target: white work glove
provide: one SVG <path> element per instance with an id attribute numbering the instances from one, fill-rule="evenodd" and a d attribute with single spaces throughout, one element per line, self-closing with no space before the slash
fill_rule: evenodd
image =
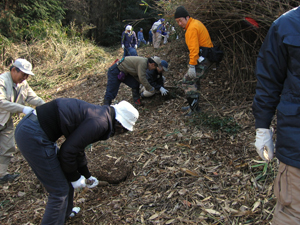
<path id="1" fill-rule="evenodd" d="M 136 50 L 138 46 L 136 45 L 134 47 Z"/>
<path id="2" fill-rule="evenodd" d="M 256 150 L 259 155 L 264 161 L 269 162 L 273 159 L 274 153 L 274 146 L 272 138 L 273 134 L 273 128 L 268 129 L 264 128 L 257 128 L 256 131 L 256 140 L 255 144 Z"/>
<path id="3" fill-rule="evenodd" d="M 26 106 L 24 107 L 22 112 L 27 115 L 28 114 L 34 110 L 33 108 Z"/>
<path id="4" fill-rule="evenodd" d="M 125 47 L 123 43 L 122 45 L 122 49 L 126 48 Z"/>
<path id="5" fill-rule="evenodd" d="M 78 188 L 82 188 L 86 187 L 86 179 L 82 174 L 81 176 L 77 181 L 71 182 L 72 185 L 74 189 Z"/>
<path id="6" fill-rule="evenodd" d="M 93 188 L 97 186 L 99 182 L 98 182 L 97 178 L 96 178 L 92 176 L 86 180 L 86 186 L 89 188 Z"/>
<path id="7" fill-rule="evenodd" d="M 169 90 L 167 90 L 163 87 L 161 87 L 160 90 L 162 96 L 167 95 L 168 91 Z"/>
<path id="8" fill-rule="evenodd" d="M 188 76 L 191 78 L 196 78 L 196 70 L 194 65 L 189 65 Z"/>

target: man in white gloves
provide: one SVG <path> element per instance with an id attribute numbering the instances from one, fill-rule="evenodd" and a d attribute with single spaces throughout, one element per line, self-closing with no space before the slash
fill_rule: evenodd
<path id="1" fill-rule="evenodd" d="M 17 145 L 24 157 L 28 162 L 34 172 L 49 194 L 46 209 L 41 224 L 64 224 L 65 220 L 74 213 L 78 213 L 79 209 L 73 208 L 73 201 L 74 189 L 87 187 L 94 188 L 98 183 L 97 177 L 92 176 L 87 166 L 87 161 L 85 153 L 85 148 L 92 143 L 102 140 L 106 140 L 115 135 L 122 134 L 128 131 L 132 131 L 135 124 L 139 116 L 138 111 L 130 103 L 123 101 L 113 106 L 105 105 L 103 106 L 91 104 L 81 100 L 69 98 L 59 98 L 37 107 L 35 111 L 25 116 L 19 123 L 16 128 L 15 137 Z M 65 136 L 65 140 L 59 149 L 55 143 L 61 136 Z"/>
<path id="2" fill-rule="evenodd" d="M 256 138 L 255 147 L 260 157 L 267 162 L 272 160 L 274 153 L 274 147 L 272 139 L 273 133 L 273 129 L 269 127 L 273 118 L 277 110 L 277 123 L 276 132 L 277 134 L 275 155 L 280 162 L 277 175 L 274 184 L 274 191 L 277 201 L 272 222 L 273 225 L 289 224 L 300 225 L 300 187 L 299 183 L 300 179 L 300 81 L 299 39 L 300 31 L 300 8 L 297 7 L 281 16 L 273 22 L 262 45 L 257 59 L 256 70 L 257 81 L 256 92 L 253 104 L 253 113 L 255 118 Z"/>
<path id="3" fill-rule="evenodd" d="M 166 71 L 168 71 L 168 64 L 165 60 L 161 60 L 161 67 L 157 67 L 156 69 L 151 70 L 147 69 L 146 75 L 147 79 L 151 86 L 155 88 L 157 94 L 158 93 L 159 93 L 163 96 L 167 95 L 168 94 L 168 90 L 164 88 L 165 78 L 162 74 Z M 142 97 L 150 97 L 154 95 L 155 93 L 156 92 L 150 92 L 146 90 L 144 86 L 141 86 L 140 90 L 141 96 Z"/>
<path id="4" fill-rule="evenodd" d="M 29 85 L 26 80 L 30 75 L 35 75 L 32 71 L 32 64 L 25 59 L 17 59 L 12 65 L 9 72 L 6 72 L 0 75 L 0 184 L 12 181 L 20 175 L 16 174 L 11 174 L 7 173 L 8 166 L 15 151 L 14 128 L 12 116 L 15 113 L 22 113 L 26 114 L 30 113 L 34 109 L 28 106 L 24 106 L 25 102 L 31 105 L 38 106 L 44 104 L 44 101 L 39 97 L 36 94 Z"/>
<path id="5" fill-rule="evenodd" d="M 185 91 L 186 97 L 190 107 L 183 107 L 183 111 L 190 109 L 190 112 L 186 115 L 191 115 L 192 113 L 200 111 L 199 104 L 200 76 L 201 77 L 204 75 L 208 69 L 212 64 L 208 59 L 201 56 L 200 48 L 205 47 L 203 48 L 209 49 L 213 47 L 213 44 L 210 37 L 209 33 L 207 29 L 203 23 L 189 16 L 189 14 L 183 6 L 179 6 L 175 12 L 175 19 L 178 25 L 185 30 L 185 38 L 187 46 L 189 50 L 189 60 L 188 71 L 184 76 L 182 84 Z"/>

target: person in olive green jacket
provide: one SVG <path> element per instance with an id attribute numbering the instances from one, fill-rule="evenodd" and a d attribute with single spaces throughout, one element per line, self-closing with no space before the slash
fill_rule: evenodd
<path id="1" fill-rule="evenodd" d="M 135 106 L 139 106 L 142 104 L 140 97 L 139 89 L 140 83 L 144 86 L 146 90 L 152 93 L 155 93 L 155 88 L 151 85 L 147 79 L 146 73 L 147 69 L 152 70 L 158 67 L 162 68 L 161 67 L 161 60 L 159 57 L 155 56 L 148 58 L 137 56 L 127 56 L 120 61 L 116 63 L 108 69 L 107 78 L 108 76 L 106 91 L 104 98 L 104 104 L 109 106 L 112 102 L 112 100 L 116 98 L 120 85 L 122 82 L 129 86 L 132 90 L 133 101 Z"/>
<path id="2" fill-rule="evenodd" d="M 8 167 L 13 154 L 15 151 L 14 128 L 12 117 L 13 113 L 22 113 L 27 114 L 34 110 L 33 108 L 24 105 L 26 101 L 30 105 L 38 106 L 44 104 L 44 101 L 39 97 L 35 93 L 28 84 L 26 80 L 30 75 L 34 75 L 32 71 L 32 64 L 25 59 L 17 59 L 10 68 L 10 71 L 4 73 L 0 75 L 0 185 L 9 181 L 13 181 L 18 175 L 16 174 L 12 175 L 7 173 Z"/>

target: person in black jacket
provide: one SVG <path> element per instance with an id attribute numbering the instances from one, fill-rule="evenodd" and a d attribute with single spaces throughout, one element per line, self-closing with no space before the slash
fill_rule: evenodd
<path id="1" fill-rule="evenodd" d="M 146 74 L 147 79 L 151 86 L 153 86 L 158 93 L 160 92 L 162 96 L 167 95 L 168 91 L 168 90 L 164 88 L 165 78 L 163 75 L 164 70 L 165 71 L 168 71 L 168 64 L 165 60 L 161 60 L 161 67 L 159 67 L 156 69 L 151 70 L 147 69 Z M 144 86 L 141 86 L 140 90 L 141 96 L 142 97 L 150 97 L 154 95 L 156 93 L 154 92 L 150 92 L 146 90 Z"/>
<path id="2" fill-rule="evenodd" d="M 47 205 L 41 224 L 63 224 L 68 217 L 72 214 L 73 202 L 74 188 L 81 188 L 85 187 L 92 188 L 98 184 L 98 179 L 92 176 L 87 166 L 87 162 L 84 150 L 91 143 L 101 140 L 105 140 L 115 135 L 124 133 L 128 131 L 132 131 L 140 113 L 129 103 L 124 101 L 112 106 L 103 106 L 91 104 L 81 100 L 69 98 L 59 98 L 50 102 L 44 104 L 38 107 L 22 119 L 16 128 L 15 135 L 16 142 L 18 147 L 25 158 L 38 178 L 42 183 L 49 194 Z M 66 138 L 59 149 L 56 144 L 57 139 L 63 135 Z"/>
<path id="3" fill-rule="evenodd" d="M 257 152 L 261 158 L 267 162 L 271 161 L 275 153 L 277 158 L 280 162 L 277 175 L 274 184 L 274 191 L 277 201 L 272 222 L 273 225 L 289 224 L 300 225 L 300 155 L 300 57 L 300 7 L 297 7 L 284 14 L 273 22 L 264 41 L 259 52 L 256 65 L 257 86 L 252 108 L 255 119 L 256 137 L 255 146 Z M 274 152 L 273 135 L 274 129 L 270 126 L 276 112 L 277 118 L 276 137 L 276 152 Z"/>

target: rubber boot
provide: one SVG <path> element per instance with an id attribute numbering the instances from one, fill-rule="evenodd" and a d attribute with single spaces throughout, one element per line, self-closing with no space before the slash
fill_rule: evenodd
<path id="1" fill-rule="evenodd" d="M 132 89 L 132 93 L 134 104 L 134 106 L 139 107 L 139 106 L 143 106 L 142 102 L 141 101 L 139 90 L 140 89 Z"/>
<path id="2" fill-rule="evenodd" d="M 194 114 L 195 113 L 196 113 L 200 112 L 199 101 L 199 97 L 194 98 L 188 97 L 187 100 L 189 104 L 190 110 L 191 111 L 184 116 L 190 116 Z"/>
<path id="3" fill-rule="evenodd" d="M 103 105 L 111 105 L 112 101 L 113 100 L 105 99 L 104 98 Z"/>

